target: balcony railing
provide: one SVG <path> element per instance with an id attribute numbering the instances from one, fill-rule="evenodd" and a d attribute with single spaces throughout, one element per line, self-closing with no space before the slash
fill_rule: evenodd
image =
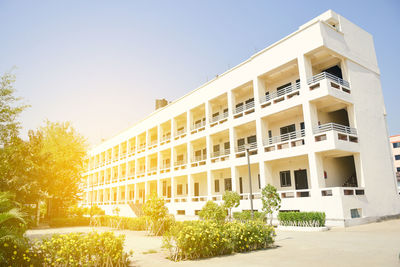
<path id="1" fill-rule="evenodd" d="M 235 114 L 241 113 L 249 110 L 253 108 L 254 108 L 255 104 L 253 99 L 252 101 L 251 101 L 240 106 L 235 108 Z"/>
<path id="2" fill-rule="evenodd" d="M 310 189 L 304 189 L 300 190 L 295 190 L 279 191 L 277 192 L 281 195 L 280 196 L 282 199 L 287 198 L 296 198 L 309 197 L 311 196 Z"/>
<path id="3" fill-rule="evenodd" d="M 186 129 L 184 127 L 183 129 L 176 131 L 175 137 L 178 137 L 186 133 Z"/>
<path id="4" fill-rule="evenodd" d="M 230 153 L 230 149 L 228 148 L 229 149 L 224 149 L 219 151 L 215 151 L 211 153 L 211 158 L 215 158 L 227 155 L 231 154 Z"/>
<path id="5" fill-rule="evenodd" d="M 240 195 L 240 199 L 243 200 L 249 200 L 250 198 L 250 193 L 241 193 Z M 259 192 L 256 192 L 252 193 L 252 198 L 255 199 L 260 199 L 261 197 L 261 193 Z"/>
<path id="6" fill-rule="evenodd" d="M 257 149 L 257 142 L 252 142 L 254 143 L 249 143 L 248 146 L 249 146 L 249 150 L 253 150 Z M 246 145 L 241 145 L 236 148 L 236 152 L 244 152 L 246 149 Z"/>
<path id="7" fill-rule="evenodd" d="M 155 140 L 151 140 L 149 144 L 149 148 L 150 147 L 154 146 L 158 144 L 158 140 L 157 139 Z"/>
<path id="8" fill-rule="evenodd" d="M 178 160 L 180 161 L 175 161 L 174 164 L 174 166 L 179 166 L 186 165 L 187 164 L 186 160 Z"/>
<path id="9" fill-rule="evenodd" d="M 191 130 L 196 130 L 205 126 L 206 125 L 206 121 L 205 120 L 201 120 L 203 121 L 196 123 L 191 126 Z"/>
<path id="10" fill-rule="evenodd" d="M 308 79 L 307 83 L 310 85 L 324 79 L 328 79 L 333 81 L 336 83 L 348 88 L 350 88 L 349 82 L 329 73 L 325 72 L 322 72 Z"/>
<path id="11" fill-rule="evenodd" d="M 357 130 L 354 128 L 342 125 L 335 123 L 327 123 L 325 124 L 319 125 L 313 128 L 314 135 L 315 134 L 331 131 L 335 131 L 347 134 L 353 135 L 357 135 Z"/>
<path id="12" fill-rule="evenodd" d="M 162 142 L 166 142 L 170 140 L 171 139 L 171 135 L 169 134 L 170 135 L 166 135 L 162 136 L 160 141 Z"/>
<path id="13" fill-rule="evenodd" d="M 288 95 L 292 93 L 297 92 L 300 88 L 300 82 L 296 82 L 294 86 L 292 84 L 279 90 L 266 95 L 261 96 L 260 99 L 260 103 L 262 104 L 266 102 L 268 102 L 277 98 L 284 97 L 282 96 Z"/>
<path id="14" fill-rule="evenodd" d="M 205 161 L 207 159 L 207 155 L 205 154 L 201 154 L 203 155 L 196 155 L 198 156 L 194 155 L 192 157 L 192 162 L 196 162 Z"/>
<path id="15" fill-rule="evenodd" d="M 270 138 L 265 138 L 263 141 L 263 145 L 266 146 L 278 143 L 286 142 L 292 140 L 303 138 L 305 135 L 305 131 L 303 128 L 302 130 L 296 131 L 291 132 L 277 136 L 274 136 Z"/>
<path id="16" fill-rule="evenodd" d="M 227 110 L 226 112 L 224 112 L 218 115 L 214 116 L 213 115 L 210 119 L 210 123 L 215 123 L 222 120 L 226 118 L 228 118 L 229 113 L 228 112 Z"/>

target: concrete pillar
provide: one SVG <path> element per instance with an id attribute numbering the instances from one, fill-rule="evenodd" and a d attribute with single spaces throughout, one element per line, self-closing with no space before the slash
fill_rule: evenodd
<path id="1" fill-rule="evenodd" d="M 325 186 L 324 172 L 323 165 L 323 161 L 322 156 L 314 152 L 308 152 L 309 169 L 311 185 L 311 190 L 316 191 L 320 188 L 324 188 Z"/>
<path id="2" fill-rule="evenodd" d="M 232 91 L 233 90 L 229 90 L 227 93 L 228 110 L 229 113 L 228 118 L 230 120 L 234 119 L 233 118 L 234 111 L 235 107 L 235 102 L 234 95 Z"/>
<path id="3" fill-rule="evenodd" d="M 231 169 L 231 174 L 232 190 L 233 192 L 237 192 L 237 183 L 236 185 L 237 179 L 237 173 L 236 166 L 232 166 Z"/>
<path id="4" fill-rule="evenodd" d="M 234 160 L 235 158 L 236 139 L 236 136 L 235 131 L 233 127 L 229 127 L 229 132 L 230 148 L 230 160 Z"/>

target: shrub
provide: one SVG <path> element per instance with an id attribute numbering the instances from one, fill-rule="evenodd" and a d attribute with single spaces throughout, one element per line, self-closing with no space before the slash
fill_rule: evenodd
<path id="1" fill-rule="evenodd" d="M 52 218 L 49 222 L 49 226 L 52 227 L 64 227 L 83 226 L 89 226 L 90 224 L 90 218 L 88 217 L 71 217 L 69 218 Z"/>
<path id="2" fill-rule="evenodd" d="M 234 247 L 234 252 L 242 252 L 249 251 L 266 248 L 270 246 L 274 241 L 275 232 L 272 226 L 269 226 L 264 223 L 260 221 L 249 221 L 245 223 L 237 222 L 232 222 L 226 225 L 229 237 Z"/>
<path id="3" fill-rule="evenodd" d="M 323 212 L 279 212 L 278 216 L 279 224 L 283 226 L 291 226 L 312 227 L 320 227 L 325 226 L 325 213 Z"/>
<path id="4" fill-rule="evenodd" d="M 233 218 L 242 222 L 246 222 L 250 220 L 252 220 L 251 215 L 251 211 L 245 210 L 246 211 L 238 212 L 234 212 L 233 214 Z M 263 212 L 254 211 L 254 216 L 253 220 L 261 221 L 265 222 L 266 220 L 266 214 Z"/>
<path id="5" fill-rule="evenodd" d="M 208 220 L 204 221 L 179 222 L 168 232 L 164 235 L 163 242 L 164 247 L 169 249 L 169 255 L 172 260 L 193 259 L 229 254 L 234 251 L 238 252 L 247 251 L 269 247 L 273 244 L 275 233 L 273 227 L 265 225 L 264 223 L 255 221 L 247 223 L 236 222 L 220 223 L 217 221 Z"/>
<path id="6" fill-rule="evenodd" d="M 122 230 L 126 229 L 127 230 L 140 231 L 147 230 L 147 222 L 146 217 L 128 217 L 110 216 L 104 215 L 106 216 L 102 216 L 96 217 L 93 219 L 97 221 L 96 227 L 97 226 L 110 227 Z"/>
<path id="7" fill-rule="evenodd" d="M 261 193 L 262 209 L 267 215 L 270 219 L 270 225 L 272 225 L 273 215 L 273 211 L 278 211 L 281 206 L 281 204 L 280 206 L 281 200 L 276 188 L 273 185 L 269 184 L 263 188 Z"/>
<path id="8" fill-rule="evenodd" d="M 123 251 L 123 247 L 125 238 L 123 235 L 115 236 L 113 232 L 106 232 L 102 233 L 92 232 L 88 234 L 76 233 L 57 235 L 53 235 L 51 238 L 36 242 L 33 247 L 33 252 L 38 255 L 44 266 L 124 266 L 128 266 L 129 262 L 129 255 Z"/>
<path id="9" fill-rule="evenodd" d="M 0 240 L 0 266 L 41 266 L 41 262 L 38 254 L 33 251 L 30 247 L 30 245 L 27 239 L 21 240 L 16 241 L 12 239 L 7 240 Z"/>
<path id="10" fill-rule="evenodd" d="M 207 201 L 205 205 L 203 206 L 202 210 L 199 211 L 199 217 L 204 220 L 212 220 L 222 222 L 225 220 L 227 213 L 226 215 L 226 211 L 223 207 L 212 201 Z"/>
<path id="11" fill-rule="evenodd" d="M 228 208 L 228 215 L 230 220 L 232 217 L 232 211 L 231 213 L 232 208 L 237 207 L 239 206 L 240 202 L 240 196 L 237 192 L 229 191 L 225 191 L 222 198 L 224 202 L 224 206 L 227 210 Z"/>
<path id="12" fill-rule="evenodd" d="M 155 235 L 162 235 L 165 231 L 169 229 L 171 223 L 173 223 L 173 217 L 169 216 L 167 207 L 165 205 L 165 199 L 161 198 L 156 195 L 152 195 L 146 202 L 143 207 L 143 211 L 144 215 L 148 217 L 150 224 L 150 232 Z"/>

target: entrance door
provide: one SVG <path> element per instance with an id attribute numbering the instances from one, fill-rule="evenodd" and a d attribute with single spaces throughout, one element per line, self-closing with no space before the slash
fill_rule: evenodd
<path id="1" fill-rule="evenodd" d="M 295 184 L 296 190 L 304 189 L 308 189 L 307 175 L 307 171 L 305 170 L 296 170 L 295 172 L 294 170 L 295 180 Z"/>
<path id="2" fill-rule="evenodd" d="M 194 183 L 194 196 L 199 196 L 199 183 Z"/>

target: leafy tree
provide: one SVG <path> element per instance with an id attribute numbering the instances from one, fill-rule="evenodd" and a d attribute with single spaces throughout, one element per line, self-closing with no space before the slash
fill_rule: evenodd
<path id="1" fill-rule="evenodd" d="M 157 195 L 154 194 L 150 196 L 150 197 L 145 203 L 143 206 L 143 212 L 146 217 L 150 219 L 150 232 L 154 234 L 154 235 L 158 235 L 162 234 L 169 223 L 168 209 L 165 205 L 165 201 L 164 199 L 157 196 Z"/>
<path id="2" fill-rule="evenodd" d="M 73 128 L 69 122 L 61 123 L 56 123 L 47 121 L 45 126 L 39 128 L 36 132 L 32 131 L 29 132 L 29 143 L 36 156 L 34 162 L 34 166 L 32 173 L 36 181 L 40 180 L 40 184 L 44 195 L 50 200 L 48 204 L 48 215 L 55 217 L 64 215 L 66 209 L 78 201 L 80 192 L 79 185 L 81 182 L 81 174 L 83 170 L 83 160 L 86 154 L 86 140 Z"/>
<path id="3" fill-rule="evenodd" d="M 274 211 L 278 211 L 280 209 L 281 205 L 280 206 L 281 200 L 278 193 L 276 188 L 270 184 L 267 184 L 262 190 L 262 197 L 261 195 L 262 204 L 263 208 L 262 209 L 267 215 L 270 219 L 270 225 L 272 225 L 273 213 Z"/>
<path id="4" fill-rule="evenodd" d="M 232 208 L 237 207 L 240 205 L 240 196 L 237 192 L 229 191 L 225 191 L 222 198 L 224 202 L 224 206 L 227 210 L 228 208 L 228 216 L 231 221 L 232 218 Z"/>
<path id="5" fill-rule="evenodd" d="M 11 242 L 15 244 L 19 244 L 24 241 L 23 236 L 24 231 L 25 233 L 25 224 L 24 215 L 19 208 L 17 203 L 13 200 L 14 196 L 8 192 L 0 192 L 0 245 L 7 241 Z"/>
<path id="6" fill-rule="evenodd" d="M 204 220 L 211 220 L 219 222 L 221 222 L 225 221 L 226 216 L 226 212 L 225 208 L 210 200 L 211 201 L 207 201 L 205 205 L 203 206 L 202 210 L 199 211 L 199 217 Z"/>

